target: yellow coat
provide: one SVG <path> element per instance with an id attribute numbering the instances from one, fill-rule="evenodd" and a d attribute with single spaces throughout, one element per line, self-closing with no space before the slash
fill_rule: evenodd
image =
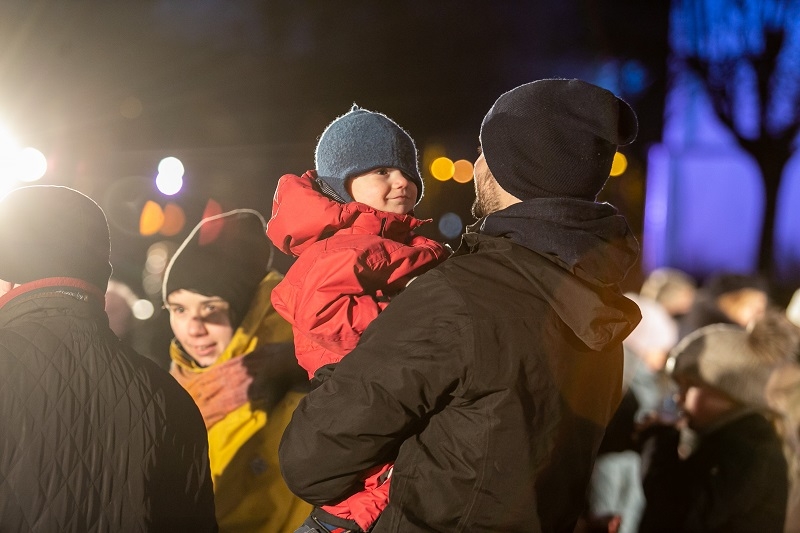
<path id="1" fill-rule="evenodd" d="M 292 533 L 310 513 L 311 506 L 293 495 L 286 486 L 281 475 L 278 462 L 278 447 L 282 434 L 303 394 L 289 390 L 274 406 L 268 407 L 265 401 L 247 403 L 230 412 L 208 429 L 210 463 L 215 492 L 216 515 L 221 533 L 247 532 Z M 236 357 L 245 357 L 265 345 L 292 342 L 291 326 L 276 313 L 270 304 L 270 295 L 273 288 L 283 277 L 271 271 L 260 285 L 248 312 L 226 350 L 214 364 L 206 368 L 198 367 L 174 339 L 171 345 L 172 372 L 202 373 Z"/>

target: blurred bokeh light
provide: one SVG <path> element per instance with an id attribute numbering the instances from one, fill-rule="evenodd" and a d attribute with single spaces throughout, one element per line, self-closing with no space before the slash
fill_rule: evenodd
<path id="1" fill-rule="evenodd" d="M 612 176 L 618 176 L 624 173 L 627 169 L 628 163 L 626 156 L 620 152 L 616 152 L 613 160 L 611 169 L 610 174 Z"/>
<path id="2" fill-rule="evenodd" d="M 453 180 L 459 183 L 469 183 L 473 178 L 473 165 L 470 161 L 462 159 L 454 162 L 454 167 Z"/>
<path id="3" fill-rule="evenodd" d="M 455 170 L 455 165 L 448 157 L 438 157 L 431 163 L 430 171 L 434 178 L 440 181 L 447 181 L 453 177 Z"/>
<path id="4" fill-rule="evenodd" d="M 9 191 L 20 182 L 33 182 L 43 177 L 47 170 L 47 161 L 44 155 L 38 149 L 31 147 L 21 148 L 13 136 L 7 129 L 0 127 L 0 193 L 4 193 Z"/>
<path id="5" fill-rule="evenodd" d="M 169 203 L 163 208 L 164 220 L 160 232 L 162 235 L 170 237 L 178 234 L 184 228 L 186 219 L 183 209 L 179 206 L 173 203 Z"/>
<path id="6" fill-rule="evenodd" d="M 143 110 L 142 102 L 137 98 L 133 96 L 129 96 L 123 100 L 123 101 L 120 105 L 120 114 L 127 119 L 134 119 L 139 117 Z"/>
<path id="7" fill-rule="evenodd" d="M 144 299 L 138 299 L 133 305 L 131 310 L 134 317 L 140 320 L 146 320 L 152 317 L 154 313 L 155 308 L 152 302 L 148 300 Z"/>
<path id="8" fill-rule="evenodd" d="M 153 235 L 160 231 L 164 223 L 165 217 L 164 212 L 160 206 L 155 202 L 151 200 L 148 200 L 143 207 L 140 219 L 139 229 L 140 235 L 147 236 Z"/>
<path id="9" fill-rule="evenodd" d="M 26 147 L 17 154 L 16 176 L 18 180 L 26 182 L 32 182 L 38 180 L 44 176 L 47 170 L 47 161 L 45 156 L 38 149 L 31 147 Z"/>
<path id="10" fill-rule="evenodd" d="M 180 191 L 183 185 L 183 177 L 185 170 L 183 164 L 178 158 L 172 157 L 166 157 L 159 162 L 158 169 L 158 174 L 156 178 L 156 184 L 159 190 L 164 194 L 169 196 L 174 195 Z"/>
<path id="11" fill-rule="evenodd" d="M 459 236 L 462 232 L 464 226 L 461 218 L 456 213 L 448 212 L 443 214 L 439 221 L 438 226 L 439 231 L 448 239 L 453 239 Z"/>

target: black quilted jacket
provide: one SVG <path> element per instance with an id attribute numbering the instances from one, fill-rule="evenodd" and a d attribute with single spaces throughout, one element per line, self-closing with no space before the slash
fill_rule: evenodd
<path id="1" fill-rule="evenodd" d="M 125 350 L 110 329 L 98 294 L 78 280 L 60 279 L 58 286 L 36 282 L 21 286 L 0 300 L 0 532 L 37 531 L 41 532 L 136 531 L 216 531 L 212 485 L 209 472 L 207 436 L 200 414 L 188 394 L 165 372 L 145 358 Z"/>

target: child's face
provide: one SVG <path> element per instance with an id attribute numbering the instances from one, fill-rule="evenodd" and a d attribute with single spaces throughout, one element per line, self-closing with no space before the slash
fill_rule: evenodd
<path id="1" fill-rule="evenodd" d="M 186 352 L 190 356 L 201 366 L 208 366 L 215 362 L 228 346 L 233 336 L 233 329 L 230 319 L 230 307 L 228 302 L 218 297 L 211 297 L 182 289 L 172 292 L 166 300 L 170 315 L 170 324 L 175 337 L 180 343 Z"/>
<path id="2" fill-rule="evenodd" d="M 405 214 L 411 211 L 416 203 L 417 195 L 417 186 L 398 169 L 394 168 L 377 168 L 349 179 L 347 183 L 347 188 L 354 200 L 378 210 L 398 214 Z"/>
<path id="3" fill-rule="evenodd" d="M 678 404 L 686 418 L 689 426 L 693 429 L 700 430 L 709 426 L 722 416 L 737 408 L 738 404 L 717 390 L 694 379 L 679 376 L 676 380 L 679 387 L 679 393 Z"/>

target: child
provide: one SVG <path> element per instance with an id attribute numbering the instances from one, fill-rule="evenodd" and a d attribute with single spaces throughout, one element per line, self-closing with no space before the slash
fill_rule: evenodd
<path id="1" fill-rule="evenodd" d="M 441 244 L 412 232 L 424 222 L 410 214 L 423 195 L 423 183 L 418 169 L 416 148 L 410 136 L 385 115 L 353 106 L 349 112 L 333 121 L 321 135 L 315 154 L 316 171 L 309 171 L 301 176 L 284 175 L 279 181 L 266 234 L 279 249 L 298 258 L 272 293 L 273 306 L 293 327 L 296 357 L 311 378 L 322 380 L 332 372 L 332 367 L 354 348 L 366 327 L 412 279 L 445 259 L 448 253 Z M 365 490 L 336 505 L 315 509 L 300 531 L 368 531 L 388 502 L 388 482 L 381 483 L 391 472 L 385 467 L 365 481 Z"/>
<path id="2" fill-rule="evenodd" d="M 781 342 L 780 333 L 769 321 L 761 320 L 748 330 L 732 325 L 711 325 L 700 329 L 683 339 L 673 351 L 668 367 L 680 390 L 678 402 L 687 426 L 680 430 L 673 426 L 653 425 L 642 431 L 643 483 L 647 502 L 639 531 L 646 533 L 657 531 L 754 531 L 779 533 L 783 531 L 787 494 L 787 467 L 779 437 L 767 417 L 768 411 L 764 392 L 767 381 L 773 369 L 790 355 L 789 342 Z"/>

